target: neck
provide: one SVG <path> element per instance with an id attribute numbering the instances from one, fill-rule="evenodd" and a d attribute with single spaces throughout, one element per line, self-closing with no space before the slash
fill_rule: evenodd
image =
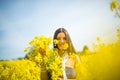
<path id="1" fill-rule="evenodd" d="M 64 50 L 59 50 L 59 56 L 62 57 L 64 56 L 62 55 L 64 55 L 66 51 Z"/>

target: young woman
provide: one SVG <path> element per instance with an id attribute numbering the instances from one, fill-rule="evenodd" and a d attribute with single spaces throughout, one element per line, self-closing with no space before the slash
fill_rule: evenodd
<path id="1" fill-rule="evenodd" d="M 56 46 L 54 42 L 53 41 L 54 47 L 55 49 L 56 47 L 59 51 L 58 50 L 59 55 L 62 59 L 62 62 L 61 63 L 63 68 L 65 68 L 65 71 L 63 71 L 63 75 L 59 77 L 58 76 L 58 80 L 75 80 L 76 78 L 76 73 L 75 69 L 76 65 L 80 63 L 80 61 L 79 57 L 76 53 L 70 37 L 66 29 L 62 28 L 60 28 L 56 30 L 54 34 L 53 40 L 57 40 L 58 42 Z M 45 65 L 43 62 L 41 65 L 41 80 L 49 80 L 48 77 L 48 75 L 46 71 L 45 70 Z M 64 50 L 63 47 L 66 43 L 68 44 L 68 48 Z M 70 57 L 71 54 L 74 54 L 75 57 Z M 46 53 L 41 54 L 44 56 L 45 54 Z M 43 51 L 41 50 L 41 52 L 45 52 Z"/>

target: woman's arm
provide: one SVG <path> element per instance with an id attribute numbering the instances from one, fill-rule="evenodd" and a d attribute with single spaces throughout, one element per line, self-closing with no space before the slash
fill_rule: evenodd
<path id="1" fill-rule="evenodd" d="M 80 58 L 76 53 L 76 63 L 80 63 L 81 61 L 80 62 Z"/>
<path id="2" fill-rule="evenodd" d="M 40 69 L 41 73 L 40 76 L 41 80 L 48 80 L 48 73 L 46 69 L 46 64 L 45 66 L 44 60 L 43 60 L 40 65 Z M 44 49 L 40 48 L 39 51 L 42 57 L 43 59 L 46 54 L 46 51 Z"/>
<path id="3" fill-rule="evenodd" d="M 81 62 L 80 59 L 79 55 L 76 54 L 75 57 L 75 68 L 80 65 Z"/>
<path id="4" fill-rule="evenodd" d="M 41 80 L 48 80 L 48 75 L 45 64 L 42 62 L 40 67 L 41 75 L 40 76 Z"/>

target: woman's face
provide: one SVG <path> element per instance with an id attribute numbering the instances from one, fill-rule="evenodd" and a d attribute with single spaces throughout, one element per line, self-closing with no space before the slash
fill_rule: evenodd
<path id="1" fill-rule="evenodd" d="M 59 49 L 62 49 L 63 46 L 66 42 L 66 37 L 64 33 L 63 32 L 59 32 L 61 33 L 58 33 L 57 37 L 58 43 L 57 45 Z"/>

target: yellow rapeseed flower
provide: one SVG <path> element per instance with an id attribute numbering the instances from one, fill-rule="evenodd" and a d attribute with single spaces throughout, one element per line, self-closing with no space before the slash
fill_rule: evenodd
<path id="1" fill-rule="evenodd" d="M 100 42 L 101 41 L 100 37 L 95 38 L 98 39 L 96 40 Z"/>
<path id="2" fill-rule="evenodd" d="M 62 47 L 63 50 L 65 50 L 69 47 L 67 43 L 65 43 Z"/>
<path id="3" fill-rule="evenodd" d="M 28 47 L 24 49 L 24 52 L 27 52 L 31 49 Z"/>
<path id="4" fill-rule="evenodd" d="M 58 40 L 56 38 L 54 41 L 54 45 L 57 45 L 58 44 Z"/>

